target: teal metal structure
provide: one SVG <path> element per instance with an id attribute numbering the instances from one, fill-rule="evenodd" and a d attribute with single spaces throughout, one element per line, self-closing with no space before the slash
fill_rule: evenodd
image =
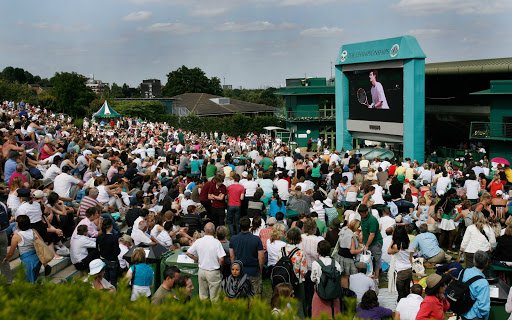
<path id="1" fill-rule="evenodd" d="M 360 70 L 369 69 L 378 64 L 379 68 L 402 66 L 403 70 L 403 123 L 389 123 L 394 126 L 402 126 L 404 130 L 399 130 L 403 138 L 403 156 L 423 162 L 425 154 L 425 55 L 416 39 L 412 35 L 393 38 L 342 45 L 337 55 L 335 72 L 336 118 L 336 147 L 340 150 L 350 150 L 354 149 L 352 133 L 358 132 L 358 128 L 349 130 L 347 124 L 349 117 L 349 82 L 345 71 L 350 70 Z M 368 132 L 362 126 L 360 132 Z M 363 121 L 368 123 L 371 127 L 371 121 Z M 382 137 L 387 135 L 378 133 Z"/>

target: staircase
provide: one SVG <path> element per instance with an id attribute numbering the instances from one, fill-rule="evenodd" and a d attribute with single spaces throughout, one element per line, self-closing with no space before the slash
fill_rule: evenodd
<path id="1" fill-rule="evenodd" d="M 45 277 L 44 272 L 44 267 L 41 267 L 39 278 L 45 278 L 46 278 L 55 283 L 62 283 L 70 281 L 77 278 L 81 275 L 81 272 L 77 270 L 72 264 L 69 257 L 63 257 L 63 259 L 55 260 L 57 259 L 52 260 L 49 264 L 52 268 L 51 274 L 49 276 Z M 14 273 L 21 264 L 21 261 L 19 257 L 18 253 L 16 253 L 10 263 L 11 271 L 12 269 Z"/>

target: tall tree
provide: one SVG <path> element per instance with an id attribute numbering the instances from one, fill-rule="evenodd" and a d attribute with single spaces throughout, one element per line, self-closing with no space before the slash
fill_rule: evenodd
<path id="1" fill-rule="evenodd" d="M 60 72 L 62 73 L 56 73 L 50 80 L 53 86 L 52 93 L 56 98 L 56 111 L 60 112 L 64 112 L 74 116 L 81 116 L 85 115 L 87 106 L 89 106 L 90 102 L 95 98 L 95 96 L 91 89 L 86 86 L 86 77 L 76 73 Z"/>
<path id="2" fill-rule="evenodd" d="M 185 93 L 207 93 L 217 95 L 222 95 L 222 91 L 220 79 L 217 77 L 208 78 L 202 70 L 197 67 L 190 69 L 185 66 L 183 66 L 167 74 L 168 80 L 163 89 L 164 96 L 173 96 Z"/>

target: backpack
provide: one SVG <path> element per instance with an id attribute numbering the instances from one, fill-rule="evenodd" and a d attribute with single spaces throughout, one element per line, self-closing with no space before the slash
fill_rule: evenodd
<path id="1" fill-rule="evenodd" d="M 300 250 L 297 247 L 292 250 L 288 256 L 286 253 L 285 247 L 281 247 L 282 256 L 275 265 L 272 271 L 271 276 L 272 288 L 273 288 L 280 283 L 287 283 L 291 284 L 294 288 L 298 286 L 299 280 L 296 275 L 294 271 L 293 263 L 292 263 L 291 259 L 295 253 Z"/>
<path id="2" fill-rule="evenodd" d="M 457 280 L 452 281 L 447 288 L 445 293 L 446 297 L 450 304 L 450 309 L 455 313 L 459 315 L 463 314 L 469 311 L 472 307 L 475 301 L 471 297 L 470 289 L 470 285 L 476 281 L 484 278 L 480 275 L 475 276 L 463 283 L 463 279 L 464 273 L 466 269 L 464 269 L 460 274 Z"/>
<path id="3" fill-rule="evenodd" d="M 9 210 L 4 203 L 0 202 L 0 231 L 6 229 L 10 224 L 9 220 L 10 216 L 10 212 Z"/>
<path id="4" fill-rule="evenodd" d="M 317 293 L 319 297 L 323 300 L 334 300 L 340 298 L 341 288 L 341 274 L 336 267 L 334 259 L 331 259 L 331 265 L 327 266 L 319 259 L 317 261 L 321 268 L 322 273 L 319 282 L 317 286 Z"/>

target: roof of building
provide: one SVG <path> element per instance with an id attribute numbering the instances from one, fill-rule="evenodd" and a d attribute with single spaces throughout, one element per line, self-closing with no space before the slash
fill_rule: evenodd
<path id="1" fill-rule="evenodd" d="M 193 113 L 199 116 L 218 115 L 232 114 L 239 113 L 243 114 L 266 113 L 272 113 L 278 110 L 276 108 L 271 106 L 238 100 L 205 93 L 186 93 L 172 97 L 175 101 L 174 106 L 187 108 L 190 113 Z M 218 103 L 219 100 L 225 103 Z"/>
<path id="2" fill-rule="evenodd" d="M 277 95 L 306 95 L 335 94 L 335 86 L 295 86 L 293 87 L 283 87 L 278 89 L 275 93 Z"/>
<path id="3" fill-rule="evenodd" d="M 512 72 L 512 56 L 507 58 L 484 59 L 476 60 L 457 61 L 433 63 L 427 63 L 425 69 L 426 75 L 431 75 L 464 74 L 487 73 L 508 73 Z"/>
<path id="4" fill-rule="evenodd" d="M 491 80 L 490 83 L 490 89 L 488 89 L 471 93 L 469 94 L 476 95 L 512 95 L 512 80 Z"/>

